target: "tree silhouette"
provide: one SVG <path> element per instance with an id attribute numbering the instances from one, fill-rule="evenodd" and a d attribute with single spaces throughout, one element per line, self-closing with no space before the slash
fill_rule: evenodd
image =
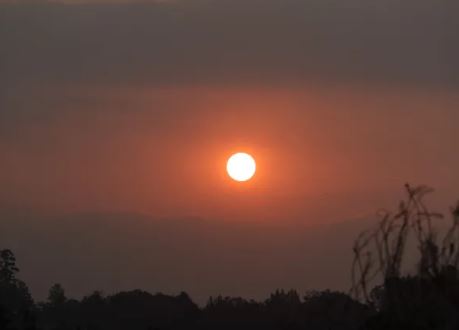
<path id="1" fill-rule="evenodd" d="M 16 265 L 16 259 L 12 251 L 8 249 L 0 250 L 0 285 L 8 285 L 15 284 L 17 280 L 16 279 L 16 275 L 19 271 L 19 269 Z"/>
<path id="2" fill-rule="evenodd" d="M 48 302 L 53 306 L 60 306 L 64 304 L 67 300 L 66 296 L 65 295 L 65 291 L 61 285 L 59 284 L 55 284 L 49 289 Z"/>
<path id="3" fill-rule="evenodd" d="M 3 320 L 10 320 L 10 328 L 29 329 L 33 328 L 34 319 L 33 312 L 34 307 L 32 298 L 26 285 L 23 281 L 19 280 L 16 276 L 19 271 L 19 269 L 16 264 L 16 259 L 12 251 L 8 249 L 0 250 L 0 304 L 3 308 Z"/>

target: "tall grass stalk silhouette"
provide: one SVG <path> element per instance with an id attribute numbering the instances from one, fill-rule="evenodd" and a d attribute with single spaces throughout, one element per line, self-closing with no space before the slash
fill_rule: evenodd
<path id="1" fill-rule="evenodd" d="M 447 278 L 453 278 L 457 281 L 457 270 L 459 263 L 459 202 L 456 207 L 451 209 L 452 221 L 451 226 L 443 238 L 439 239 L 434 223 L 436 220 L 444 218 L 443 214 L 431 211 L 424 202 L 424 197 L 434 190 L 426 186 L 412 187 L 406 183 L 406 199 L 400 203 L 396 212 L 383 211 L 379 214 L 380 220 L 375 229 L 362 232 L 355 241 L 353 248 L 354 258 L 352 266 L 352 283 L 351 294 L 356 298 L 362 300 L 371 305 L 377 305 L 377 290 L 373 289 L 378 279 L 383 281 L 382 285 L 388 295 L 388 289 L 394 281 L 403 277 L 402 266 L 406 258 L 408 241 L 414 239 L 419 251 L 419 255 L 416 278 L 434 283 L 438 283 Z M 393 290 L 390 294 L 402 294 Z"/>

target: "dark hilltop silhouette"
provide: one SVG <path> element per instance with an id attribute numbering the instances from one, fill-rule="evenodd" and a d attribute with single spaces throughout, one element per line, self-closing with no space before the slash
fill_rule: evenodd
<path id="1" fill-rule="evenodd" d="M 140 290 L 105 295 L 97 290 L 78 301 L 66 296 L 65 289 L 58 283 L 50 288 L 47 300 L 43 302 L 34 302 L 25 283 L 18 278 L 19 270 L 13 251 L 6 249 L 0 250 L 0 330 L 30 330 L 34 329 L 55 330 L 141 329 L 145 330 L 162 329 L 283 329 L 340 330 L 363 329 L 445 329 L 459 329 L 459 205 L 451 210 L 453 224 L 443 236 L 435 228 L 435 220 L 444 215 L 429 211 L 422 198 L 432 190 L 424 186 L 414 188 L 406 185 L 407 197 L 394 212 L 382 212 L 380 220 L 374 229 L 363 232 L 356 240 L 354 246 L 355 259 L 351 266 L 352 287 L 349 293 L 326 291 L 315 291 L 302 294 L 295 291 L 276 290 L 265 301 L 255 301 L 237 297 L 211 297 L 205 306 L 200 307 L 184 292 L 176 296 L 154 294 Z M 419 251 L 415 273 L 406 273 L 403 267 L 408 261 L 406 255 L 410 245 L 415 246 Z"/>

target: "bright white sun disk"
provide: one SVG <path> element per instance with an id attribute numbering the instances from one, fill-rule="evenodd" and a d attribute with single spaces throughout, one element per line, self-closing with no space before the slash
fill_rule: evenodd
<path id="1" fill-rule="evenodd" d="M 230 157 L 227 163 L 227 171 L 229 176 L 233 179 L 240 182 L 247 181 L 252 178 L 255 173 L 256 169 L 256 163 L 253 157 L 249 154 L 240 152 L 235 154 Z"/>

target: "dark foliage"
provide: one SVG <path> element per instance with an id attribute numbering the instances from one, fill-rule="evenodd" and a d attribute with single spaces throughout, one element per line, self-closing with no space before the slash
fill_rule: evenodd
<path id="1" fill-rule="evenodd" d="M 145 291 L 137 290 L 105 296 L 97 291 L 79 300 L 67 298 L 64 288 L 59 284 L 53 285 L 50 289 L 47 301 L 35 305 L 31 299 L 25 284 L 15 277 L 18 271 L 12 251 L 4 250 L 0 272 L 5 275 L 5 280 L 2 303 L 0 307 L 0 330 L 97 330 L 108 329 L 112 330 L 195 329 L 211 330 L 218 329 L 316 329 L 325 330 L 337 328 L 345 330 L 358 328 L 372 313 L 370 308 L 342 293 L 326 291 L 322 292 L 312 292 L 301 298 L 296 291 L 287 291 L 279 290 L 274 293 L 264 302 L 258 302 L 241 298 L 222 297 L 210 298 L 206 306 L 200 309 L 185 292 L 173 297 L 157 293 L 153 295 Z"/>
<path id="2" fill-rule="evenodd" d="M 34 305 L 31 296 L 25 283 L 15 277 L 19 271 L 14 254 L 11 250 L 6 249 L 4 250 L 0 250 L 0 326 L 6 329 L 33 329 L 35 324 L 34 314 Z"/>
<path id="3" fill-rule="evenodd" d="M 343 329 L 358 329 L 359 324 L 370 316 L 370 308 L 352 299 L 343 293 L 325 292 L 311 294 L 301 300 L 295 291 L 286 292 L 278 291 L 264 302 L 249 301 L 241 298 L 220 297 L 210 298 L 208 304 L 203 308 L 198 308 L 184 292 L 176 297 L 159 294 L 153 295 L 143 291 L 136 290 L 105 297 L 97 292 L 79 301 L 68 300 L 57 306 L 49 302 L 42 304 L 38 312 L 40 329 L 182 329 L 306 329 L 329 329 L 336 325 Z"/>

